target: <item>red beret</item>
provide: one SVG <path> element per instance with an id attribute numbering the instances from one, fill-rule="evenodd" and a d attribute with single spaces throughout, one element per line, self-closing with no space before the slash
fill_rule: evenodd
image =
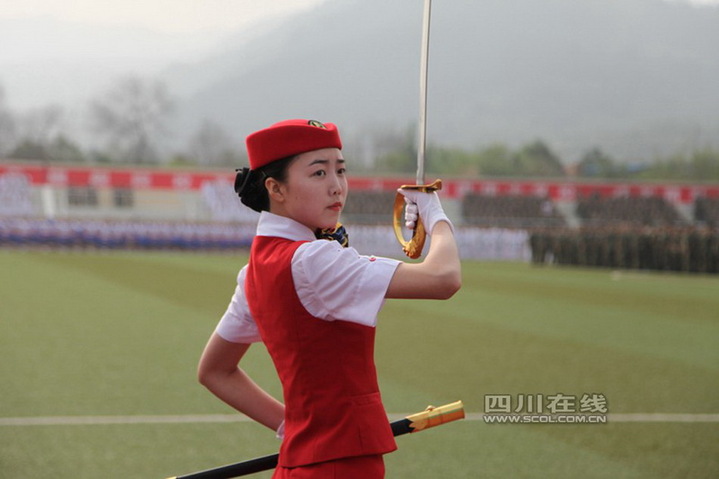
<path id="1" fill-rule="evenodd" d="M 249 135 L 246 139 L 246 144 L 249 157 L 250 169 L 255 170 L 274 161 L 309 151 L 326 148 L 343 148 L 337 127 L 331 123 L 322 123 L 316 120 L 296 119 L 283 121 Z"/>

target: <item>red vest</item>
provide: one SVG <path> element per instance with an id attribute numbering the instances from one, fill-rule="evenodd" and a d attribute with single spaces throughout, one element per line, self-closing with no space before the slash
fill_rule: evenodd
<path id="1" fill-rule="evenodd" d="M 245 285 L 249 308 L 276 368 L 283 387 L 285 407 L 285 436 L 280 449 L 279 464 L 288 468 L 346 457 L 387 453 L 395 450 L 396 446 L 380 396 L 373 357 L 375 328 L 344 321 L 326 321 L 312 316 L 301 303 L 295 290 L 291 270 L 291 260 L 296 250 L 302 243 L 281 238 L 256 236 L 253 241 Z"/>

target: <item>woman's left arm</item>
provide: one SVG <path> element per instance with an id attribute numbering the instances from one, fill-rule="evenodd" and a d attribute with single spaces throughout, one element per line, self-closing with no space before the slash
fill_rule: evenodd
<path id="1" fill-rule="evenodd" d="M 277 431 L 284 418 L 284 405 L 271 396 L 254 382 L 238 365 L 251 344 L 244 343 L 235 343 L 225 340 L 214 332 L 204 350 L 198 366 L 198 378 L 200 383 L 221 400 L 245 415 L 273 430 Z"/>

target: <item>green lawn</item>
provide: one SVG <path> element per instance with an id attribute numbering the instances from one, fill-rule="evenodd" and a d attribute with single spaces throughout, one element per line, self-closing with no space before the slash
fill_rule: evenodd
<path id="1" fill-rule="evenodd" d="M 469 413 L 483 413 L 486 394 L 536 395 L 600 393 L 606 397 L 610 413 L 664 413 L 719 414 L 719 277 L 558 268 L 502 263 L 464 263 L 464 289 L 448 302 L 388 300 L 378 326 L 377 363 L 387 411 L 406 414 L 462 398 Z M 233 292 L 235 275 L 246 257 L 214 254 L 34 252 L 0 250 L 0 417 L 228 414 L 230 410 L 196 384 L 195 368 L 199 354 Z M 387 456 L 388 478 L 441 478 L 594 477 L 603 478 L 719 478 L 719 422 L 611 422 L 601 425 L 489 425 L 475 418 L 398 439 L 399 451 Z M 0 425 L 0 478 L 165 478 L 273 452 L 279 447 L 271 432 L 249 422 L 217 423 L 18 426 Z M 243 364 L 262 385 L 279 396 L 279 384 L 262 345 L 253 347 Z"/>

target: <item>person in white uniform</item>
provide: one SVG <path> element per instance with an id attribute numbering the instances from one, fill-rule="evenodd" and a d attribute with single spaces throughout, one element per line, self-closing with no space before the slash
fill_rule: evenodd
<path id="1" fill-rule="evenodd" d="M 203 352 L 198 369 L 199 381 L 224 402 L 276 432 L 283 440 L 276 477 L 360 477 L 364 479 L 385 477 L 381 455 L 395 448 L 379 395 L 372 356 L 376 318 L 386 298 L 448 299 L 461 287 L 461 269 L 452 226 L 442 208 L 437 194 L 400 190 L 408 200 L 407 225 L 413 228 L 419 213 L 432 240 L 428 252 L 422 262 L 407 263 L 393 259 L 359 255 L 336 228 L 348 192 L 345 165 L 337 126 L 309 120 L 288 120 L 256 132 L 246 139 L 251 168 L 239 172 L 236 184 L 242 202 L 261 213 L 248 264 L 240 270 L 232 299 Z M 265 342 L 283 384 L 283 402 L 271 397 L 237 365 L 253 342 Z M 336 240 L 317 239 L 329 230 Z M 359 412 L 349 410 L 351 404 L 361 404 Z"/>

